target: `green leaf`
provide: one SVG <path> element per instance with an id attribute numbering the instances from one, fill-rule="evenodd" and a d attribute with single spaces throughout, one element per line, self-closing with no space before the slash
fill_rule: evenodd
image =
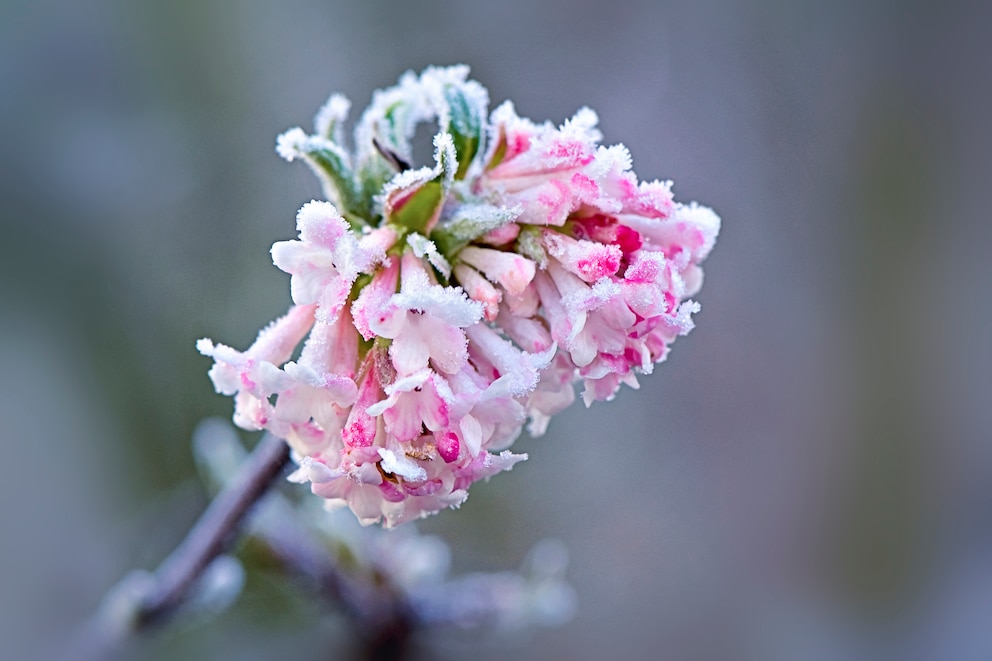
<path id="1" fill-rule="evenodd" d="M 405 101 L 396 101 L 387 108 L 383 114 L 382 121 L 379 125 L 381 130 L 379 136 L 385 146 L 393 151 L 403 159 L 409 162 L 411 158 L 411 149 L 409 141 L 408 129 L 410 109 L 410 104 Z"/>
<path id="2" fill-rule="evenodd" d="M 541 229 L 537 227 L 531 226 L 523 229 L 517 239 L 517 249 L 520 254 L 536 262 L 541 269 L 546 268 L 548 258 L 543 246 L 541 238 Z"/>
<path id="3" fill-rule="evenodd" d="M 305 152 L 304 158 L 324 185 L 325 196 L 335 203 L 343 213 L 349 213 L 367 218 L 369 213 L 368 203 L 359 195 L 352 171 L 347 161 L 347 156 L 334 145 L 329 144 L 322 148 L 314 148 Z"/>
<path id="4" fill-rule="evenodd" d="M 507 208 L 488 204 L 465 204 L 456 211 L 451 218 L 440 223 L 433 231 L 430 236 L 442 254 L 449 258 L 472 241 L 515 220 L 521 213 L 520 207 Z"/>
<path id="5" fill-rule="evenodd" d="M 503 129 L 501 127 L 497 146 L 489 162 L 485 167 L 487 171 L 496 167 L 504 160 L 508 147 L 507 138 Z"/>
<path id="6" fill-rule="evenodd" d="M 435 218 L 440 209 L 443 198 L 443 189 L 441 183 L 437 181 L 429 181 L 420 186 L 417 190 L 407 196 L 399 205 L 394 207 L 389 217 L 389 221 L 400 225 L 417 232 L 425 234 L 427 228 Z"/>
<path id="7" fill-rule="evenodd" d="M 455 179 L 463 179 L 473 159 L 478 151 L 482 141 L 483 119 L 480 109 L 472 100 L 461 87 L 452 85 L 446 87 L 444 91 L 444 97 L 449 108 L 450 122 L 447 130 L 452 136 L 459 167 L 455 175 Z"/>

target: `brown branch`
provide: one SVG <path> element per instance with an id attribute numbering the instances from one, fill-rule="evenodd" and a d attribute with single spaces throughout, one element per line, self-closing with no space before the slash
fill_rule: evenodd
<path id="1" fill-rule="evenodd" d="M 156 572 L 157 590 L 139 609 L 137 626 L 141 627 L 153 624 L 165 618 L 183 602 L 192 586 L 211 562 L 219 556 L 231 541 L 245 515 L 267 490 L 289 460 L 289 447 L 283 440 L 266 434 L 244 463 L 238 473 L 214 499 L 180 545 L 169 555 Z"/>
<path id="2" fill-rule="evenodd" d="M 243 463 L 234 477 L 212 501 L 182 542 L 163 562 L 155 573 L 149 576 L 130 575 L 109 592 L 103 605 L 67 648 L 66 659 L 101 659 L 113 657 L 133 633 L 163 622 L 185 602 L 195 584 L 207 568 L 232 542 L 245 516 L 268 489 L 289 460 L 289 447 L 280 439 L 266 434 Z"/>

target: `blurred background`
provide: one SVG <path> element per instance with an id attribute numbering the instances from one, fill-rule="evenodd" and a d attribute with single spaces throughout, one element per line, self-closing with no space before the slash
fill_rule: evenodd
<path id="1" fill-rule="evenodd" d="M 989 3 L 716 1 L 382 2 L 291 0 L 284 2 L 7 0 L 0 5 L 0 367 L 0 645 L 2 658 L 44 658 L 130 567 L 153 568 L 180 539 L 208 497 L 194 469 L 189 437 L 199 420 L 231 416 L 231 401 L 214 393 L 193 343 L 203 335 L 242 348 L 289 304 L 289 278 L 270 264 L 269 245 L 294 236 L 294 212 L 320 191 L 309 170 L 275 156 L 275 136 L 289 126 L 305 126 L 331 91 L 346 93 L 360 112 L 375 89 L 393 84 L 404 70 L 464 62 L 489 90 L 493 105 L 511 97 L 521 115 L 559 123 L 584 104 L 598 110 L 606 144 L 626 143 L 641 179 L 674 179 L 676 198 L 712 205 L 725 223 L 708 262 L 697 328 L 638 391 L 624 390 L 614 403 L 572 408 L 553 421 L 546 437 L 517 441 L 530 460 L 473 491 L 467 504 L 419 526 L 451 543 L 456 571 L 512 569 L 542 537 L 561 539 L 569 550 L 579 610 L 570 624 L 508 639 L 453 631 L 416 641 L 425 658 L 858 659 L 992 659 L 992 228 L 987 212 L 992 159 L 992 7 Z M 138 648 L 140 658 L 347 659 L 349 641 L 340 619 L 270 573 L 254 571 L 237 605 L 212 623 L 184 625 L 151 637 Z"/>

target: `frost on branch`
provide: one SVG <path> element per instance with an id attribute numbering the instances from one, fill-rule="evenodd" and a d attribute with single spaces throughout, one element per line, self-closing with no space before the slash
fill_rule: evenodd
<path id="1" fill-rule="evenodd" d="M 235 422 L 245 429 L 265 429 L 289 442 L 299 467 L 290 479 L 308 485 L 331 508 L 348 507 L 362 523 L 390 527 L 463 503 L 472 484 L 509 468 L 527 457 L 509 450 L 526 423 L 532 436 L 544 433 L 552 417 L 575 401 L 574 384 L 581 381 L 585 405 L 615 397 L 622 384 L 638 388 L 638 377 L 665 359 L 674 339 L 691 331 L 699 305 L 691 299 L 703 284 L 701 264 L 715 244 L 721 221 L 706 207 L 675 202 L 669 182 L 637 180 L 629 151 L 622 145 L 602 146 L 595 112 L 584 107 L 558 127 L 521 118 L 507 101 L 490 113 L 488 92 L 460 66 L 405 73 L 396 86 L 377 92 L 355 126 L 353 146 L 346 144 L 343 128 L 351 103 L 335 94 L 316 115 L 313 135 L 295 127 L 278 138 L 277 151 L 285 160 L 304 160 L 322 180 L 326 200 L 306 203 L 297 215 L 298 238 L 275 243 L 271 253 L 276 266 L 289 274 L 293 308 L 244 352 L 201 339 L 198 350 L 216 361 L 210 375 L 219 393 L 235 396 Z M 437 121 L 433 164 L 414 164 L 411 141 L 418 124 Z M 302 342 L 299 360 L 289 360 Z"/>
<path id="2" fill-rule="evenodd" d="M 568 562 L 567 553 L 561 543 L 545 540 L 534 546 L 518 571 L 450 576 L 451 553 L 447 544 L 438 537 L 420 534 L 413 525 L 388 535 L 359 525 L 346 511 L 327 512 L 316 506 L 312 498 L 297 504 L 275 492 L 263 500 L 251 521 L 249 534 L 268 548 L 274 558 L 302 580 L 303 586 L 319 594 L 336 585 L 338 593 L 324 594 L 362 624 L 369 624 L 395 608 L 397 600 L 407 605 L 413 625 L 421 628 L 445 626 L 519 631 L 537 626 L 554 626 L 569 620 L 575 612 L 575 593 L 564 577 Z M 232 480 L 246 455 L 233 428 L 217 419 L 202 422 L 194 434 L 195 458 L 208 483 L 218 490 Z M 380 449 L 385 458 L 406 464 L 396 472 L 423 470 L 410 461 Z M 300 470 L 323 470 L 318 463 L 303 457 Z M 213 611 L 226 605 L 218 599 L 232 594 L 227 589 L 214 598 Z"/>

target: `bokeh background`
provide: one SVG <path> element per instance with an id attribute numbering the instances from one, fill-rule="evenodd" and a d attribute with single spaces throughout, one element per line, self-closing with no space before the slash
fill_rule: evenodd
<path id="1" fill-rule="evenodd" d="M 288 305 L 288 277 L 270 265 L 270 243 L 294 236 L 294 211 L 320 191 L 306 167 L 282 162 L 272 149 L 278 132 L 309 120 L 331 91 L 347 93 L 358 110 L 406 69 L 464 62 L 489 90 L 494 104 L 511 97 L 522 115 L 561 122 L 584 104 L 598 110 L 606 143 L 626 143 L 641 178 L 674 178 L 677 198 L 711 204 L 724 218 L 723 234 L 707 264 L 697 328 L 637 392 L 559 415 L 544 438 L 517 441 L 532 459 L 474 491 L 467 504 L 421 525 L 451 543 L 458 572 L 515 568 L 533 542 L 551 536 L 568 546 L 579 608 L 571 624 L 509 639 L 452 631 L 417 641 L 424 658 L 992 659 L 992 231 L 988 210 L 992 156 L 992 4 L 953 2 L 671 1 L 315 2 L 5 0 L 0 6 L 0 435 L 0 657 L 44 658 L 130 567 L 153 567 L 174 546 L 206 501 L 188 442 L 200 419 L 230 415 L 231 401 L 214 394 L 194 342 L 204 335 L 241 347 Z M 186 625 L 152 637 L 137 648 L 139 658 L 346 659 L 350 649 L 341 620 L 274 576 L 256 571 L 237 605 L 212 623 Z"/>

